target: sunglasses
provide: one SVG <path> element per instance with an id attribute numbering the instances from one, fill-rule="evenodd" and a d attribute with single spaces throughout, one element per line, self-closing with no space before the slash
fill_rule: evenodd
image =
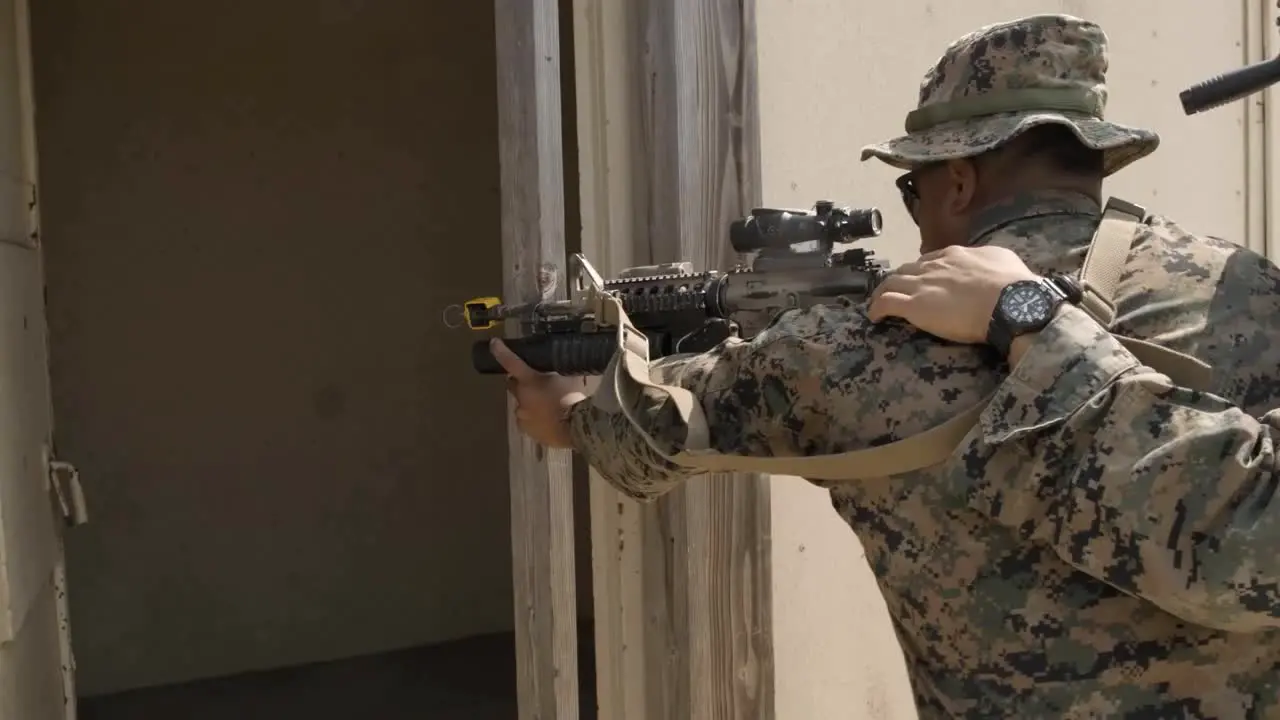
<path id="1" fill-rule="evenodd" d="M 914 219 L 916 207 L 920 200 L 920 196 L 916 186 L 915 175 L 916 171 L 911 171 L 900 176 L 896 179 L 895 184 L 899 191 L 905 207 L 909 215 Z"/>

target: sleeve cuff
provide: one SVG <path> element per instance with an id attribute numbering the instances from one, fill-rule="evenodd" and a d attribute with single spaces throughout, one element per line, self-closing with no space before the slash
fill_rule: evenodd
<path id="1" fill-rule="evenodd" d="M 1049 325 L 1041 332 L 984 411 L 980 418 L 986 443 L 1004 442 L 1041 429 L 1063 420 L 1109 386 L 1122 374 L 1140 364 L 1136 358 L 1084 311 L 1068 304 Z"/>

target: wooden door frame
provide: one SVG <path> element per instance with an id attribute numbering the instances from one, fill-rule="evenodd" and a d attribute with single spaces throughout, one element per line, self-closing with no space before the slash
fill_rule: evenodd
<path id="1" fill-rule="evenodd" d="M 17 713 L 39 713 L 30 720 L 75 720 L 77 713 L 74 658 L 71 644 L 63 534 L 66 520 L 84 521 L 80 496 L 73 497 L 72 515 L 66 517 L 53 499 L 62 490 L 78 489 L 78 481 L 69 476 L 65 488 L 55 476 L 54 467 L 74 473 L 74 468 L 53 457 L 53 413 L 49 379 L 47 322 L 44 313 L 44 276 L 38 183 L 38 151 L 29 0 L 14 0 L 7 9 L 14 36 L 10 48 L 13 75 L 9 78 L 13 115 L 6 114 L 5 121 L 15 123 L 17 154 L 6 169 L 4 200 L 16 217 L 0 239 L 10 258 L 24 255 L 21 288 L 7 287 L 7 292 L 24 292 L 20 299 L 8 294 L 8 300 L 22 305 L 11 310 L 21 314 L 22 338 L 4 349 L 12 357 L 26 356 L 29 363 L 25 382 L 39 385 L 39 396 L 11 393 L 7 401 L 19 404 L 24 471 L 6 479 L 25 486 L 29 503 L 7 508 L 0 522 L 13 522 L 10 512 L 25 517 L 13 546 L 5 547 L 7 533 L 0 534 L 0 562 L 6 562 L 6 552 L 23 560 L 27 568 L 16 577 L 9 575 L 10 568 L 0 568 L 0 583 L 8 582 L 7 592 L 0 592 L 0 624 L 0 652 L 17 661 L 0 683 L 16 679 L 28 691 L 8 699 Z M 60 680 L 61 702 L 55 701 L 54 680 Z M 37 681 L 46 678 L 51 682 L 41 690 L 33 690 Z M 48 513 L 47 519 L 38 512 L 43 507 Z M 32 568 L 39 568 L 39 578 L 32 574 Z M 33 703 L 40 703 L 42 710 L 33 710 Z"/>
<path id="2" fill-rule="evenodd" d="M 36 122 L 34 59 L 31 43 L 30 0 L 14 0 L 19 78 L 19 100 L 22 111 L 22 168 L 29 191 L 27 206 L 27 240 L 38 256 L 42 284 L 45 280 L 39 184 L 39 157 Z M 58 650 L 62 679 L 64 720 L 76 720 L 78 716 L 78 697 L 76 687 L 75 659 L 72 641 L 65 545 L 62 533 L 65 529 L 60 527 L 57 537 L 57 559 L 53 572 L 53 589 L 59 646 Z M 57 481 L 53 464 L 65 465 L 67 470 L 76 472 L 73 466 L 56 460 L 54 442 L 56 419 L 53 407 L 51 370 L 47 362 L 49 355 L 49 338 L 46 321 L 44 328 L 45 385 L 47 392 L 48 441 L 42 461 L 45 473 L 51 484 Z M 76 522 L 87 521 L 87 513 L 81 496 L 75 499 L 80 506 L 72 511 L 83 514 Z M 77 479 L 75 489 L 79 491 Z"/>
<path id="3" fill-rule="evenodd" d="M 1276 186 L 1280 169 L 1277 159 L 1280 155 L 1280 143 L 1268 140 L 1280 127 L 1280 119 L 1268 117 L 1267 108 L 1277 108 L 1277 93 L 1274 89 L 1240 101 L 1244 104 L 1245 180 L 1245 237 L 1240 240 L 1246 247 L 1268 256 L 1274 261 L 1280 258 L 1280 239 L 1277 235 L 1280 209 L 1276 204 L 1280 197 L 1280 190 Z M 1277 9 L 1274 0 L 1246 0 L 1244 11 L 1245 19 L 1243 53 L 1244 63 L 1251 64 L 1276 55 L 1280 48 L 1276 30 Z"/>
<path id="4" fill-rule="evenodd" d="M 727 242 L 728 223 L 761 203 L 754 0 L 574 0 L 576 89 L 583 251 L 612 273 L 628 265 L 690 260 L 697 270 L 723 268 L 736 258 Z M 767 477 L 730 475 L 695 478 L 650 506 L 626 499 L 593 473 L 590 487 L 598 691 L 602 717 L 621 720 L 774 716 L 770 499 Z"/>
<path id="5" fill-rule="evenodd" d="M 1248 145 L 1246 161 L 1261 167 L 1251 168 L 1248 196 L 1259 199 L 1252 202 L 1250 219 L 1260 228 L 1250 234 L 1259 238 L 1268 257 L 1274 262 L 1280 262 L 1280 138 L 1280 84 L 1263 92 L 1259 98 L 1250 99 L 1246 115 Z M 1258 22 L 1249 27 L 1249 62 L 1280 56 L 1280 4 L 1272 0 L 1255 0 L 1257 10 L 1248 14 Z"/>
<path id="6" fill-rule="evenodd" d="M 566 258 L 558 0 L 495 0 L 503 294 L 505 302 L 528 302 L 544 296 L 538 279 L 548 272 L 563 279 Z M 508 431 L 518 704 L 520 719 L 576 720 L 579 714 L 572 459 L 568 451 L 542 449 L 519 433 L 514 424 L 509 400 Z M 560 298 L 565 296 L 565 282 L 553 290 Z"/>
<path id="7" fill-rule="evenodd" d="M 576 110 L 583 251 L 606 273 L 630 265 L 690 259 L 700 269 L 722 267 L 734 257 L 727 241 L 728 223 L 760 202 L 760 158 L 756 87 L 755 0 L 573 0 Z M 767 477 L 723 475 L 697 478 L 648 506 L 627 499 L 592 473 L 590 490 L 597 686 L 601 717 L 611 720 L 698 720 L 715 717 L 774 718 L 770 509 Z M 504 278 L 508 303 L 539 298 L 538 275 L 553 269 L 565 286 L 564 201 L 558 10 L 555 0 L 496 1 Z M 570 464 L 565 453 L 538 451 L 509 426 L 518 675 L 521 718 L 569 719 L 578 717 Z"/>

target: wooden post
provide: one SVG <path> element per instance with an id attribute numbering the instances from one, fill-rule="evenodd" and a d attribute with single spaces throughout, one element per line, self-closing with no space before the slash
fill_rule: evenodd
<path id="1" fill-rule="evenodd" d="M 1268 197 L 1267 187 L 1268 143 L 1268 115 L 1266 108 L 1269 93 L 1264 92 L 1242 101 L 1244 115 L 1245 167 L 1245 236 L 1239 240 L 1247 247 L 1265 255 L 1276 256 L 1275 247 L 1268 247 L 1267 231 Z M 1277 28 L 1268 16 L 1277 3 L 1268 0 L 1250 0 L 1245 5 L 1245 15 L 1243 46 L 1245 65 L 1266 60 L 1268 41 L 1273 39 Z"/>
<path id="2" fill-rule="evenodd" d="M 564 199 L 558 13 L 557 0 L 495 0 L 504 298 L 506 302 L 527 302 L 543 297 L 565 297 Z M 571 456 L 565 451 L 544 451 L 519 433 L 508 413 L 514 593 L 519 712 L 521 720 L 576 720 L 579 716 Z"/>
<path id="3" fill-rule="evenodd" d="M 1263 202 L 1265 209 L 1260 215 L 1259 221 L 1264 224 L 1263 240 L 1268 256 L 1274 261 L 1280 261 L 1280 86 L 1272 86 L 1263 93 L 1254 117 L 1263 122 L 1263 130 L 1258 136 L 1258 154 L 1266 158 L 1260 179 L 1265 193 Z M 1260 54 L 1259 60 L 1280 56 L 1280 3 L 1258 0 L 1263 6 L 1263 19 L 1261 23 Z"/>
<path id="4" fill-rule="evenodd" d="M 580 175 L 584 251 L 607 273 L 627 265 L 688 259 L 701 269 L 727 267 L 735 258 L 726 238 L 729 223 L 759 203 L 759 159 L 755 85 L 754 8 L 753 0 L 575 0 L 575 23 Z M 742 718 L 774 718 L 768 487 L 763 477 L 718 475 L 695 479 L 652 506 L 638 506 L 593 475 L 591 491 L 598 691 L 602 717 L 619 720 Z"/>
<path id="5" fill-rule="evenodd" d="M 649 183 L 639 130 L 641 90 L 638 39 L 639 3 L 622 0 L 573 0 L 575 92 L 578 140 L 579 191 L 582 251 L 599 271 L 611 276 L 626 266 L 644 264 L 650 257 L 644 224 L 642 190 Z M 600 718 L 611 720 L 662 720 L 648 712 L 645 668 L 646 634 L 642 548 L 643 509 L 590 471 L 590 522 L 594 610 L 596 691 Z"/>

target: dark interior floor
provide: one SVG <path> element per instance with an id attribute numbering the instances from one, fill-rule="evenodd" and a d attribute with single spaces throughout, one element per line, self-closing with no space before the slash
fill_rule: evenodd
<path id="1" fill-rule="evenodd" d="M 372 720 L 510 720 L 516 718 L 514 637 L 508 633 L 377 655 L 126 692 L 80 700 L 80 720 Z M 586 720 L 596 719 L 593 643 L 588 626 L 580 633 L 579 658 L 582 695 L 580 717 Z"/>

